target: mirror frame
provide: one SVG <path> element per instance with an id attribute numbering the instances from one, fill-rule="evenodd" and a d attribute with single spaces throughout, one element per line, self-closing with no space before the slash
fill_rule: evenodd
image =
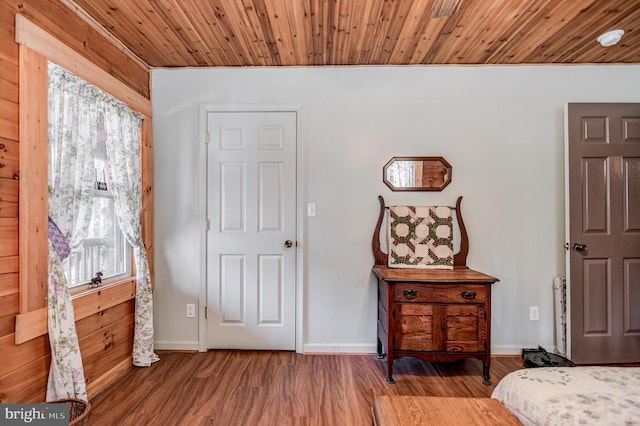
<path id="1" fill-rule="evenodd" d="M 452 166 L 442 157 L 403 156 L 394 156 L 383 166 L 383 182 L 393 191 L 441 191 L 452 182 Z M 423 182 L 423 185 L 419 187 L 395 187 L 387 178 L 387 169 L 396 161 L 425 161 L 439 163 L 436 167 L 435 171 L 449 177 L 438 184 L 433 184 L 433 182 Z"/>

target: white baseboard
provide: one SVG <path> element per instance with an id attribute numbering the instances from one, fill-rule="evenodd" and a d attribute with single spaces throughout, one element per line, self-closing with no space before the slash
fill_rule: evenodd
<path id="1" fill-rule="evenodd" d="M 325 343 L 320 344 L 308 343 L 303 346 L 304 353 L 339 353 L 362 354 L 371 354 L 376 353 L 377 349 L 375 344 L 347 344 Z"/>
<path id="2" fill-rule="evenodd" d="M 373 354 L 377 352 L 376 344 L 356 343 L 308 343 L 303 346 L 304 353 L 335 353 L 358 354 Z M 155 341 L 154 348 L 160 350 L 174 350 L 195 351 L 199 350 L 199 341 Z M 521 355 L 522 346 L 512 345 L 492 345 L 492 355 Z"/>
<path id="3" fill-rule="evenodd" d="M 522 355 L 522 348 L 537 348 L 539 345 L 546 349 L 547 351 L 552 352 L 556 349 L 552 342 L 542 342 L 540 343 L 521 343 L 516 345 L 512 344 L 508 345 L 492 345 L 492 355 Z"/>
<path id="4" fill-rule="evenodd" d="M 170 350 L 193 351 L 199 351 L 199 341 L 154 341 L 154 348 L 160 350 Z"/>
<path id="5" fill-rule="evenodd" d="M 491 351 L 491 355 L 521 355 L 522 351 L 522 346 L 507 345 L 492 345 Z"/>

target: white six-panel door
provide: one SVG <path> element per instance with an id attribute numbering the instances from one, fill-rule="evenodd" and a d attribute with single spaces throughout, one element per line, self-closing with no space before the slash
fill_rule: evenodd
<path id="1" fill-rule="evenodd" d="M 207 159 L 207 215 L 209 222 L 207 237 L 207 347 L 214 349 L 268 349 L 295 350 L 296 178 L 296 112 L 208 112 L 207 129 L 209 136 Z"/>

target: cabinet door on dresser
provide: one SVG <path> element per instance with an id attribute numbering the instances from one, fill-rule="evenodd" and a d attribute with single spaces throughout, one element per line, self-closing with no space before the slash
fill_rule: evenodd
<path id="1" fill-rule="evenodd" d="M 440 307 L 429 304 L 405 303 L 396 305 L 397 330 L 396 335 L 395 349 L 402 351 L 437 351 L 444 350 L 444 342 L 440 328 L 434 328 L 439 321 L 434 317 L 434 313 L 439 316 Z"/>
<path id="2" fill-rule="evenodd" d="M 486 323 L 486 311 L 484 305 L 450 305 L 442 307 L 446 309 L 446 346 L 445 350 L 448 352 L 477 352 L 484 351 L 486 347 L 487 330 Z"/>

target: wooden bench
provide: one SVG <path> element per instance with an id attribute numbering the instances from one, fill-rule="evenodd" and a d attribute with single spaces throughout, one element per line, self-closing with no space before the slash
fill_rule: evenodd
<path id="1" fill-rule="evenodd" d="M 374 425 L 379 426 L 443 425 L 484 425 L 488 426 L 501 425 L 520 425 L 520 423 L 507 408 L 497 400 L 489 398 L 424 397 L 420 396 L 382 396 L 376 399 L 373 409 Z"/>

